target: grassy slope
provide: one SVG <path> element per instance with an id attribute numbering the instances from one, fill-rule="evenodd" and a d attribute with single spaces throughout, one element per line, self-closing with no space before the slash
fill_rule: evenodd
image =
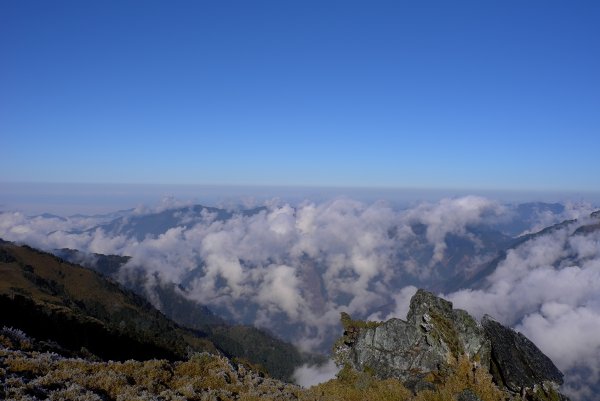
<path id="1" fill-rule="evenodd" d="M 183 329 L 168 319 L 144 300 L 92 271 L 66 262 L 49 254 L 28 247 L 2 242 L 0 248 L 0 324 L 21 327 L 36 337 L 48 338 L 74 350 L 84 347 L 99 357 L 122 360 L 130 358 L 145 359 L 155 357 L 173 359 L 185 356 L 189 350 L 218 352 L 208 339 L 201 338 L 191 331 Z"/>
<path id="2" fill-rule="evenodd" d="M 247 326 L 229 326 L 196 303 L 185 298 L 169 286 L 157 288 L 168 318 L 133 291 L 125 289 L 102 274 L 26 246 L 18 246 L 8 242 L 1 242 L 0 247 L 0 308 L 0 324 L 22 328 L 35 337 L 51 339 L 72 350 L 78 351 L 83 347 L 104 359 L 123 360 L 130 358 L 143 360 L 152 357 L 174 359 L 186 357 L 188 349 L 223 354 L 265 370 L 274 377 L 289 381 L 295 368 L 305 362 L 316 362 L 319 358 L 302 355 L 295 347 L 253 327 Z M 113 262 L 112 270 L 117 269 L 126 259 Z M 102 263 L 112 256 L 95 255 Z"/>
<path id="3" fill-rule="evenodd" d="M 435 385 L 435 390 L 424 390 L 415 395 L 395 379 L 378 380 L 366 372 L 357 372 L 345 368 L 335 379 L 309 389 L 304 389 L 272 379 L 267 378 L 240 365 L 233 364 L 227 358 L 206 354 L 195 354 L 185 361 L 170 362 L 163 360 L 112 362 L 91 361 L 79 358 L 64 358 L 55 354 L 38 352 L 36 341 L 14 330 L 0 329 L 0 399 L 31 401 L 35 399 L 88 400 L 194 400 L 217 399 L 228 401 L 240 400 L 251 401 L 265 400 L 300 401 L 454 401 L 467 389 L 482 401 L 505 401 L 509 398 L 492 383 L 491 376 L 479 368 L 474 367 L 465 357 L 457 362 L 456 371 L 446 382 Z"/>

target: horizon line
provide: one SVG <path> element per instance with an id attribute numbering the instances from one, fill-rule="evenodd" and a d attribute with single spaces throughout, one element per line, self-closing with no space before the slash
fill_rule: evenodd
<path id="1" fill-rule="evenodd" d="M 573 194 L 575 193 L 596 194 L 600 195 L 600 189 L 568 189 L 546 188 L 522 188 L 514 187 L 510 188 L 504 187 L 498 188 L 447 186 L 441 186 L 437 187 L 429 186 L 374 185 L 338 185 L 316 184 L 259 184 L 207 183 L 168 183 L 130 182 L 118 182 L 42 181 L 8 181 L 0 180 L 0 185 L 12 185 L 53 186 L 57 185 L 64 186 L 103 186 L 126 187 L 130 186 L 145 187 L 163 187 L 196 188 L 251 189 L 314 189 L 337 190 L 380 191 L 412 191 L 437 192 L 446 191 L 467 192 L 471 191 L 497 193 L 530 193 L 534 194 L 553 193 Z"/>

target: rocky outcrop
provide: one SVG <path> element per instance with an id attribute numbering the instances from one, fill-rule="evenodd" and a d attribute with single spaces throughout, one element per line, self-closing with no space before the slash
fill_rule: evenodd
<path id="1" fill-rule="evenodd" d="M 519 392 L 524 388 L 529 388 L 547 381 L 559 384 L 563 384 L 563 375 L 546 355 L 541 352 L 534 343 L 527 339 L 524 335 L 504 326 L 486 315 L 482 321 L 486 335 L 490 340 L 492 345 L 491 372 L 496 382 L 500 383 L 513 392 Z"/>
<path id="2" fill-rule="evenodd" d="M 399 378 L 413 388 L 427 387 L 427 383 L 422 383 L 422 379 L 429 373 L 433 372 L 438 375 L 443 375 L 449 371 L 450 363 L 464 353 L 471 359 L 489 363 L 490 343 L 486 338 L 482 326 L 462 310 L 454 310 L 451 303 L 425 291 L 418 291 L 411 301 L 410 311 L 406 321 L 395 318 L 379 324 L 352 321 L 348 316 L 344 318 L 345 335 L 338 343 L 335 354 L 339 364 L 349 364 L 357 370 L 371 370 L 377 377 L 384 379 L 392 377 Z"/>
<path id="3" fill-rule="evenodd" d="M 344 335 L 339 339 L 334 348 L 334 357 L 339 365 L 348 365 L 358 371 L 369 371 L 381 379 L 398 378 L 415 392 L 432 387 L 432 378 L 439 381 L 451 374 L 456 362 L 461 356 L 465 356 L 475 365 L 489 370 L 498 386 L 513 394 L 518 394 L 530 400 L 557 399 L 564 399 L 556 390 L 562 382 L 562 374 L 547 356 L 523 335 L 487 317 L 480 323 L 463 310 L 453 309 L 452 303 L 423 290 L 418 290 L 411 300 L 407 320 L 391 319 L 385 322 L 370 322 L 354 321 L 347 314 L 343 314 Z M 465 393 L 463 399 L 472 399 L 471 394 Z"/>

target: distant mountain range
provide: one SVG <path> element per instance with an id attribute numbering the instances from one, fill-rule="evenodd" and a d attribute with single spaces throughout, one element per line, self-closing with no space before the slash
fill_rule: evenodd
<path id="1" fill-rule="evenodd" d="M 264 207 L 235 211 L 199 205 L 192 205 L 173 209 L 169 209 L 154 213 L 138 215 L 130 213 L 125 214 L 114 219 L 107 223 L 91 228 L 86 231 L 93 231 L 99 229 L 103 230 L 107 235 L 112 236 L 122 235 L 136 239 L 140 241 L 148 237 L 155 237 L 162 234 L 175 227 L 190 227 L 198 223 L 210 221 L 226 221 L 236 215 L 247 216 L 251 216 L 267 209 Z"/>
<path id="2" fill-rule="evenodd" d="M 600 230 L 600 211 L 597 211 L 590 214 L 591 222 L 582 222 L 576 219 L 566 220 L 561 222 L 544 228 L 536 232 L 525 234 L 511 239 L 505 243 L 503 248 L 498 251 L 497 255 L 494 259 L 467 275 L 462 272 L 452 279 L 452 284 L 447 291 L 454 291 L 463 288 L 468 288 L 475 289 L 482 288 L 486 285 L 485 278 L 494 272 L 500 263 L 506 259 L 508 251 L 513 250 L 522 245 L 526 245 L 530 241 L 537 239 L 561 229 L 567 229 L 571 228 L 569 236 L 571 238 L 592 233 Z M 569 262 L 574 265 L 581 261 L 566 258 L 558 262 L 558 264 Z M 596 218 L 599 222 L 595 222 Z"/>
<path id="3" fill-rule="evenodd" d="M 462 232 L 448 232 L 443 239 L 445 250 L 441 258 L 434 260 L 435 246 L 429 238 L 428 225 L 419 221 L 410 222 L 410 238 L 393 227 L 388 234 L 391 241 L 396 242 L 390 265 L 405 266 L 418 266 L 416 270 L 396 269 L 386 277 L 387 287 L 396 288 L 412 285 L 444 293 L 455 291 L 462 288 L 477 288 L 483 285 L 485 279 L 505 257 L 507 251 L 544 232 L 519 235 L 533 227 L 542 215 L 556 215 L 565 211 L 564 204 L 535 202 L 511 206 L 509 212 L 501 219 L 467 224 Z M 61 249 L 54 252 L 61 257 L 99 271 L 149 299 L 165 313 L 179 323 L 200 329 L 206 329 L 201 322 L 217 323 L 227 321 L 251 324 L 255 321 L 259 307 L 251 302 L 243 302 L 236 306 L 236 315 L 231 314 L 231 308 L 225 308 L 220 305 L 202 305 L 189 299 L 195 298 L 189 294 L 192 283 L 202 280 L 204 259 L 197 257 L 197 268 L 189 270 L 181 280 L 175 283 L 161 282 L 158 276 L 152 278 L 155 284 L 148 284 L 148 269 L 139 265 L 123 274 L 120 269 L 131 259 L 123 255 L 110 255 L 88 254 L 74 250 Z M 197 226 L 207 226 L 219 223 L 225 224 L 234 219 L 250 218 L 270 211 L 264 207 L 235 211 L 200 205 L 192 205 L 143 214 L 125 211 L 113 219 L 87 229 L 84 233 L 102 232 L 108 238 L 122 237 L 137 241 L 156 239 L 176 228 L 185 230 Z M 328 293 L 323 275 L 327 267 L 321 259 L 305 255 L 294 260 L 282 259 L 278 263 L 296 265 L 302 290 L 316 311 L 332 301 L 332 295 Z M 293 341 L 304 329 L 301 325 L 278 318 L 269 322 L 271 329 L 287 340 Z M 375 312 L 384 313 L 390 312 L 394 305 L 381 303 L 373 306 L 357 316 L 364 318 Z M 318 350 L 327 352 L 336 333 L 332 332 Z M 255 263 L 240 258 L 239 263 L 246 269 L 252 270 Z M 345 302 L 344 294 L 334 296 L 333 301 L 341 304 Z M 227 281 L 217 279 L 217 285 L 227 287 Z M 178 312 L 194 310 L 194 314 Z"/>

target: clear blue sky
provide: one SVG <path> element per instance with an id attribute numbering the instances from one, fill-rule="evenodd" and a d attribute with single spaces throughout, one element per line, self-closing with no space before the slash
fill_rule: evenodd
<path id="1" fill-rule="evenodd" d="M 0 182 L 56 182 L 362 186 L 446 188 L 600 190 L 600 2 L 596 1 L 202 1 L 48 1 L 10 0 L 0 2 Z"/>

